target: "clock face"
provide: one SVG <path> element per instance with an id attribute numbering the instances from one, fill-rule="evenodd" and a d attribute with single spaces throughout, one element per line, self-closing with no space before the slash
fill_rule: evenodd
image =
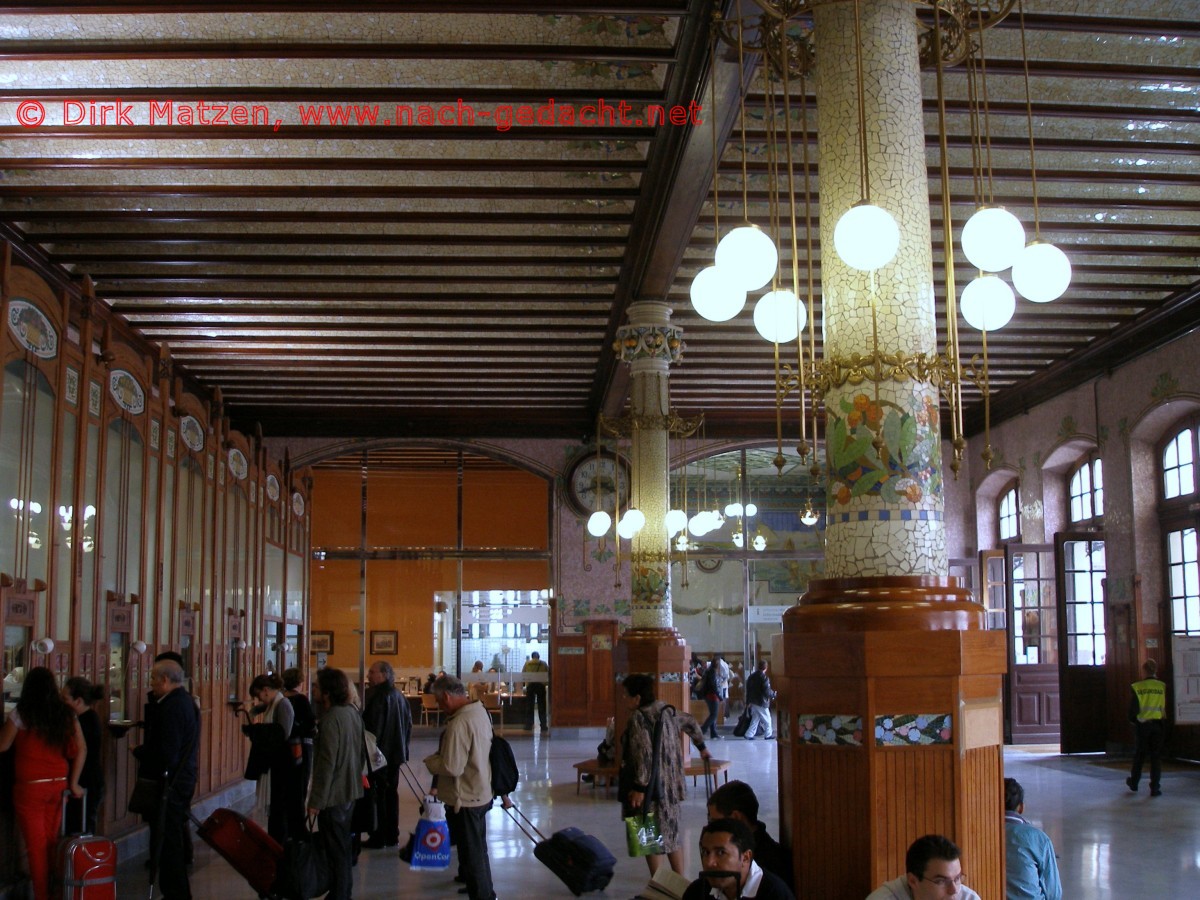
<path id="1" fill-rule="evenodd" d="M 567 498 L 578 514 L 586 516 L 598 510 L 603 510 L 613 514 L 617 505 L 618 494 L 622 510 L 627 506 L 629 495 L 629 468 L 624 458 L 603 450 L 599 455 L 593 450 L 573 464 L 567 475 Z"/>

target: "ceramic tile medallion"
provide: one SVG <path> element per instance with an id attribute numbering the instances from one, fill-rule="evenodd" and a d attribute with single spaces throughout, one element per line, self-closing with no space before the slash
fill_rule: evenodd
<path id="1" fill-rule="evenodd" d="M 197 453 L 203 450 L 205 443 L 204 429 L 195 417 L 187 415 L 180 420 L 180 432 L 184 445 L 190 450 Z"/>
<path id="2" fill-rule="evenodd" d="M 124 411 L 133 415 L 139 415 L 145 410 L 145 394 L 137 380 L 130 372 L 122 369 L 116 369 L 109 373 L 109 391 L 117 405 Z"/>
<path id="3" fill-rule="evenodd" d="M 796 741 L 800 743 L 831 745 L 862 746 L 862 717 L 850 715 L 802 714 L 797 717 Z"/>
<path id="4" fill-rule="evenodd" d="M 248 472 L 248 461 L 244 454 L 237 448 L 230 448 L 228 452 L 228 464 L 230 472 L 240 481 L 246 479 Z"/>
<path id="5" fill-rule="evenodd" d="M 952 743 L 952 716 L 948 714 L 899 714 L 878 716 L 875 720 L 875 738 L 876 746 L 892 746 L 943 745 Z"/>
<path id="6" fill-rule="evenodd" d="M 8 316 L 9 327 L 14 337 L 20 345 L 41 359 L 54 359 L 57 355 L 58 337 L 57 332 L 49 320 L 36 305 L 26 300 L 14 298 L 9 301 Z"/>

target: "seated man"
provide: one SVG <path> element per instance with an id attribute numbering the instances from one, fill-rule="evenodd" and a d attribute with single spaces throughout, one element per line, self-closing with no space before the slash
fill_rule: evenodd
<path id="1" fill-rule="evenodd" d="M 731 818 L 741 822 L 751 830 L 754 838 L 754 860 L 764 870 L 780 878 L 790 889 L 794 889 L 794 876 L 791 853 L 770 836 L 764 823 L 758 820 L 759 802 L 753 789 L 743 781 L 735 780 L 727 783 L 713 792 L 707 802 L 708 821 L 724 818 Z"/>
<path id="2" fill-rule="evenodd" d="M 779 878 L 763 870 L 753 859 L 753 835 L 746 825 L 734 819 L 722 818 L 708 823 L 702 830 L 700 840 L 701 877 L 690 884 L 683 896 L 683 900 L 738 900 L 742 898 L 755 898 L 759 900 L 794 900 L 794 894 Z"/>
<path id="3" fill-rule="evenodd" d="M 1052 842 L 1046 834 L 1023 818 L 1024 804 L 1024 789 L 1015 778 L 1005 778 L 1006 892 L 1007 900 L 1061 900 L 1062 894 L 1057 863 Z"/>
<path id="4" fill-rule="evenodd" d="M 906 874 L 886 883 L 868 896 L 867 900 L 936 900 L 940 898 L 953 898 L 957 900 L 981 900 L 977 893 L 962 883 L 962 871 L 959 848 L 947 838 L 940 835 L 925 835 L 912 843 L 906 852 Z"/>

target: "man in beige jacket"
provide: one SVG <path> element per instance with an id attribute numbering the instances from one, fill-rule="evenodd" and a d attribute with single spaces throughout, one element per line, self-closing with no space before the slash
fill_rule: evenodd
<path id="1" fill-rule="evenodd" d="M 438 798 L 446 804 L 448 826 L 459 853 L 459 876 L 466 886 L 460 890 L 472 900 L 495 900 L 486 841 L 486 814 L 492 808 L 491 769 L 489 760 L 492 738 L 491 717 L 481 702 L 471 700 L 463 683 L 453 676 L 442 675 L 433 684 L 432 691 L 440 709 L 448 718 L 437 752 L 424 759 L 426 767 L 437 779 Z"/>

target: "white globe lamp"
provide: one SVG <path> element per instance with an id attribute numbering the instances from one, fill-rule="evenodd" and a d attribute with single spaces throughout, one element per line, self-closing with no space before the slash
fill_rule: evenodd
<path id="1" fill-rule="evenodd" d="M 1023 225 L 1012 213 L 1001 207 L 980 207 L 965 223 L 961 236 L 962 249 L 970 263 L 983 272 L 999 272 L 1012 266 L 1025 244 L 1025 233 Z"/>
<path id="2" fill-rule="evenodd" d="M 595 537 L 600 537 L 605 535 L 608 531 L 611 525 L 611 516 L 602 509 L 591 514 L 587 523 L 587 529 L 590 534 Z"/>
<path id="3" fill-rule="evenodd" d="M 690 290 L 691 303 L 698 314 L 709 321 L 719 322 L 729 320 L 735 316 L 744 308 L 746 300 L 746 291 L 738 282 L 731 272 L 714 266 L 703 268 L 694 278 Z"/>
<path id="4" fill-rule="evenodd" d="M 752 545 L 755 551 L 761 552 L 765 550 L 767 545 L 766 538 L 761 534 L 757 534 L 752 541 Z"/>
<path id="5" fill-rule="evenodd" d="M 852 207 L 840 218 L 835 227 L 834 242 L 836 252 L 845 264 L 858 271 L 874 271 L 891 262 L 898 250 L 900 239 L 899 227 L 891 214 L 882 208 L 863 201 Z"/>
<path id="6" fill-rule="evenodd" d="M 1070 262 L 1065 253 L 1054 244 L 1034 239 L 1019 253 L 1012 266 L 1012 277 L 1014 286 L 1021 295 L 1032 302 L 1043 303 L 1053 301 L 1062 295 L 1070 285 L 1072 270 Z"/>
<path id="7" fill-rule="evenodd" d="M 748 518 L 756 515 L 758 511 L 757 505 L 751 502 L 745 505 L 745 514 Z"/>
<path id="8" fill-rule="evenodd" d="M 747 224 L 733 229 L 719 241 L 715 254 L 715 265 L 729 274 L 744 291 L 758 290 L 770 281 L 778 266 L 778 254 L 774 243 L 768 235 L 755 225 Z"/>
<path id="9" fill-rule="evenodd" d="M 687 515 L 683 510 L 677 509 L 672 509 L 665 516 L 664 523 L 669 537 L 673 537 L 682 531 L 687 527 Z"/>
<path id="10" fill-rule="evenodd" d="M 806 312 L 794 293 L 789 290 L 777 290 L 766 294 L 755 304 L 753 316 L 756 330 L 766 341 L 782 344 L 795 340 L 806 321 Z"/>
<path id="11" fill-rule="evenodd" d="M 994 332 L 1004 327 L 1011 319 L 1015 310 L 1015 294 L 1005 281 L 995 274 L 983 274 L 972 280 L 963 291 L 960 301 L 960 309 L 965 320 L 973 327 L 981 331 Z"/>

